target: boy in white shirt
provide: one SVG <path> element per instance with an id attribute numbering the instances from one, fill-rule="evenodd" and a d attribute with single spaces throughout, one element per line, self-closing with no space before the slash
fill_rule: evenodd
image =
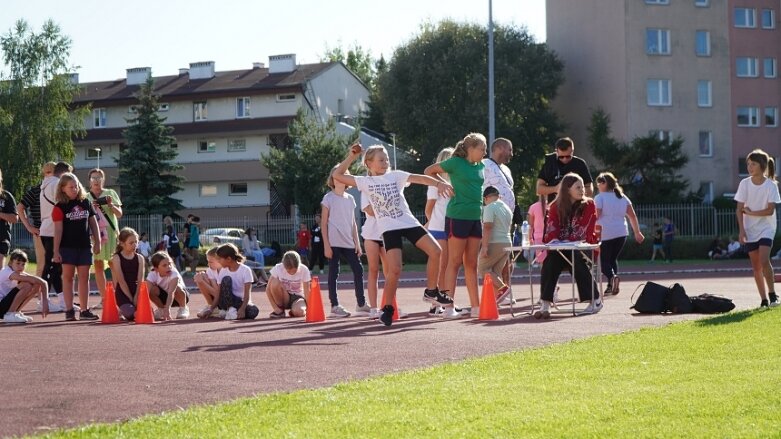
<path id="1" fill-rule="evenodd" d="M 295 251 L 289 251 L 284 254 L 282 262 L 274 266 L 270 272 L 271 276 L 266 292 L 272 309 L 271 318 L 284 318 L 285 310 L 289 308 L 291 317 L 303 317 L 306 313 L 306 304 L 309 298 L 311 281 L 311 275 L 307 266 L 301 264 L 300 256 Z"/>
<path id="2" fill-rule="evenodd" d="M 42 306 L 42 316 L 45 317 L 49 312 L 47 299 L 48 285 L 42 278 L 29 274 L 24 271 L 28 259 L 26 253 L 21 250 L 13 250 L 9 256 L 8 266 L 0 270 L 0 313 L 5 323 L 28 323 L 33 319 L 23 314 L 21 310 L 27 302 L 37 295 L 40 295 Z"/>

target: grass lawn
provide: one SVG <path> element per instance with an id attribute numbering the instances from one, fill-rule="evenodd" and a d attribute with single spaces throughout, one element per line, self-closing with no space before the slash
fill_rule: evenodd
<path id="1" fill-rule="evenodd" d="M 776 411 L 781 404 L 781 377 L 776 370 L 781 351 L 776 335 L 781 331 L 781 309 L 736 312 L 713 318 L 576 341 L 554 346 L 481 358 L 318 389 L 248 398 L 232 402 L 146 417 L 119 424 L 99 425 L 53 433 L 51 437 L 327 437 L 447 438 L 464 437 L 779 437 L 781 418 Z"/>

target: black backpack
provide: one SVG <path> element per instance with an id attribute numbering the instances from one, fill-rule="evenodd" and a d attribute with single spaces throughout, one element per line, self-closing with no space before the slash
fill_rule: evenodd
<path id="1" fill-rule="evenodd" d="M 698 313 L 709 314 L 723 313 L 728 312 L 734 309 L 735 305 L 732 300 L 723 296 L 708 294 L 700 294 L 702 295 L 690 297 L 693 310 L 692 312 Z"/>
<path id="2" fill-rule="evenodd" d="M 690 298 L 681 284 L 675 283 L 668 291 L 665 302 L 666 311 L 676 314 L 689 313 L 693 312 L 693 306 Z"/>
<path id="3" fill-rule="evenodd" d="M 669 288 L 651 281 L 645 283 L 641 292 L 637 300 L 630 308 L 640 313 L 649 314 L 660 314 L 666 312 L 666 300 Z M 634 300 L 634 292 L 631 299 Z"/>

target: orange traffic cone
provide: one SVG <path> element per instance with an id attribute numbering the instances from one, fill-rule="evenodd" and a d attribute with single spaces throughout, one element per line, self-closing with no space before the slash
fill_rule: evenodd
<path id="1" fill-rule="evenodd" d="M 103 308 L 101 319 L 101 324 L 113 324 L 120 323 L 119 313 L 116 302 L 115 291 L 113 286 L 113 282 L 108 281 L 106 284 Z"/>
<path id="2" fill-rule="evenodd" d="M 318 277 L 314 276 L 312 279 L 312 286 L 306 312 L 305 321 L 308 323 L 325 322 L 325 317 Z"/>
<path id="3" fill-rule="evenodd" d="M 396 321 L 399 320 L 399 308 L 397 304 L 397 302 L 395 296 L 393 302 L 394 312 L 392 317 L 392 321 Z M 383 293 L 382 298 L 380 304 L 380 311 L 385 305 L 385 292 L 383 289 Z"/>
<path id="4" fill-rule="evenodd" d="M 154 315 L 151 306 L 148 289 L 146 284 L 143 280 L 139 288 L 139 293 L 136 302 L 137 302 L 135 316 L 135 324 L 155 324 Z"/>
<path id="5" fill-rule="evenodd" d="M 499 317 L 492 279 L 489 274 L 486 274 L 484 279 L 482 295 L 479 313 L 479 320 L 497 320 Z"/>

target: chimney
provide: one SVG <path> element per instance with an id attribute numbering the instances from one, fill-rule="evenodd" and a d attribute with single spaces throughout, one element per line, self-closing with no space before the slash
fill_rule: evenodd
<path id="1" fill-rule="evenodd" d="M 71 84 L 78 85 L 79 83 L 79 74 L 77 73 L 69 73 L 68 76 L 69 81 Z"/>
<path id="2" fill-rule="evenodd" d="M 253 62 L 252 65 L 253 69 L 257 69 L 264 68 L 265 66 L 265 64 L 261 62 Z"/>
<path id="3" fill-rule="evenodd" d="M 296 70 L 296 54 L 285 54 L 283 55 L 279 55 L 269 56 L 269 74 L 279 73 L 283 73 L 292 72 Z"/>
<path id="4" fill-rule="evenodd" d="M 185 75 L 189 73 L 189 68 L 179 68 L 179 76 Z"/>
<path id="5" fill-rule="evenodd" d="M 151 75 L 151 67 L 139 67 L 137 68 L 132 68 L 126 69 L 127 75 L 127 85 L 135 85 L 144 83 Z"/>
<path id="6" fill-rule="evenodd" d="M 189 74 L 189 79 L 209 79 L 215 76 L 215 61 L 206 61 L 204 62 L 200 62 L 190 63 Z"/>

